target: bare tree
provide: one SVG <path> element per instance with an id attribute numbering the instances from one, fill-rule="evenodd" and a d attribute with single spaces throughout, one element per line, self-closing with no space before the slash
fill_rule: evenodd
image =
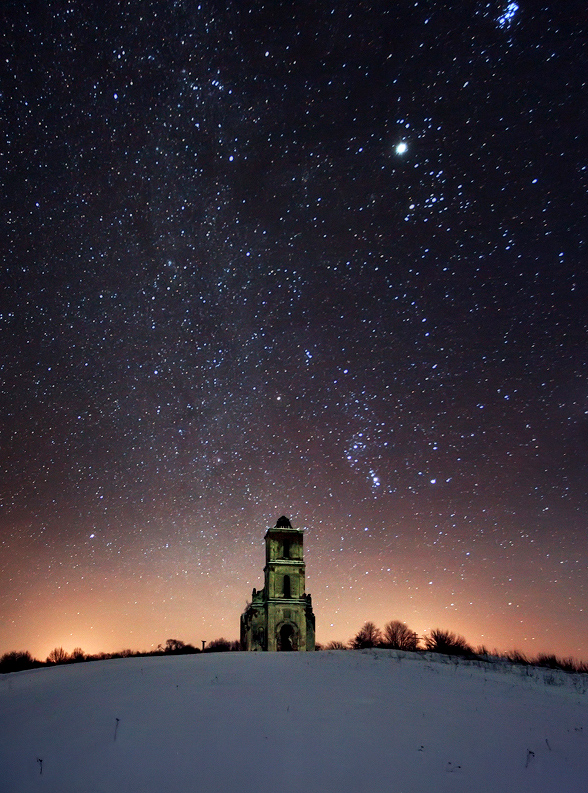
<path id="1" fill-rule="evenodd" d="M 352 649 L 364 649 L 376 647 L 380 645 L 382 640 L 382 636 L 380 631 L 372 621 L 367 621 L 349 643 Z"/>
<path id="2" fill-rule="evenodd" d="M 384 628 L 383 635 L 383 645 L 388 648 L 409 651 L 414 651 L 418 649 L 418 638 L 416 633 L 408 628 L 405 624 L 397 620 L 394 620 L 387 623 Z"/>
<path id="3" fill-rule="evenodd" d="M 429 635 L 425 639 L 425 648 L 430 651 L 452 655 L 468 656 L 473 655 L 473 650 L 464 637 L 453 632 L 440 629 L 433 629 Z"/>
<path id="4" fill-rule="evenodd" d="M 47 663 L 58 664 L 64 663 L 69 660 L 69 656 L 67 652 L 61 647 L 57 647 L 52 650 L 49 654 L 47 658 Z"/>

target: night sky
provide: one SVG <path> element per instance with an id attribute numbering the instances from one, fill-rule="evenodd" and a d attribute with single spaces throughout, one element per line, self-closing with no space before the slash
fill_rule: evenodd
<path id="1" fill-rule="evenodd" d="M 366 620 L 402 619 L 420 635 L 436 626 L 460 632 L 474 645 L 588 658 L 588 321 L 586 191 L 588 184 L 588 24 L 585 2 L 339 2 L 199 0 L 4 1 L 2 11 L 0 386 L 0 652 L 27 649 L 43 659 L 54 646 L 91 652 L 150 648 L 172 637 L 189 642 L 238 637 L 239 615 L 263 575 L 263 535 L 282 513 L 306 533 L 307 591 L 313 595 L 318 641 L 348 640 Z"/>

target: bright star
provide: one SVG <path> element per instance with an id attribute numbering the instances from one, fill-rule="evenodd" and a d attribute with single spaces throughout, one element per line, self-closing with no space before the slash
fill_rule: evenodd
<path id="1" fill-rule="evenodd" d="M 509 2 L 505 10 L 497 19 L 498 24 L 500 28 L 504 29 L 510 27 L 516 15 L 519 10 L 519 5 L 515 2 Z"/>
<path id="2" fill-rule="evenodd" d="M 396 147 L 396 153 L 400 155 L 406 153 L 406 152 L 408 148 L 407 144 L 404 142 L 400 142 Z"/>

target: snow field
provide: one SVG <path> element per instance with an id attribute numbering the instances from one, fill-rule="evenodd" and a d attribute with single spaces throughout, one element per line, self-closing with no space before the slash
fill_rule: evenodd
<path id="1" fill-rule="evenodd" d="M 43 791 L 50 793 L 152 793 L 197 791 L 201 793 L 293 793 L 300 790 L 317 793 L 392 791 L 396 793 L 548 793 L 580 793 L 588 790 L 588 676 L 533 669 L 450 660 L 442 656 L 374 650 L 306 653 L 227 653 L 118 659 L 60 666 L 0 676 L 0 793 Z"/>

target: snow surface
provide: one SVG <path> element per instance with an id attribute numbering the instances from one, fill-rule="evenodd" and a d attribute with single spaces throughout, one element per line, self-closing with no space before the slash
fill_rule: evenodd
<path id="1" fill-rule="evenodd" d="M 446 791 L 530 793 L 583 793 L 588 790 L 588 676 L 452 660 L 446 657 L 378 650 L 304 653 L 224 653 L 120 659 L 54 667 L 0 676 L 0 792 L 47 791 L 53 793 L 95 793 L 234 792 L 331 793 L 390 791 L 397 793 L 442 793 Z"/>

